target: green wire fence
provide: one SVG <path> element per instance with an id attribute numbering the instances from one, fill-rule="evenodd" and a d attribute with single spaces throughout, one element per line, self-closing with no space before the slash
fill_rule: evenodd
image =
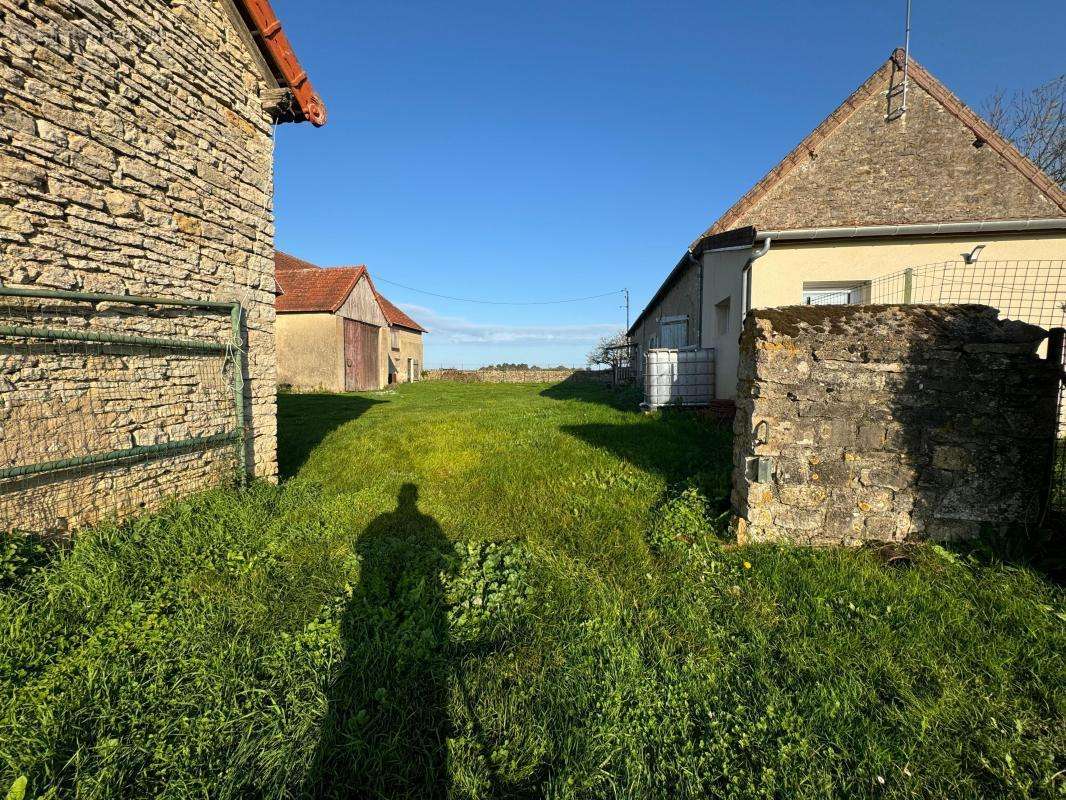
<path id="1" fill-rule="evenodd" d="M 244 378 L 242 306 L 234 302 L 0 286 L 0 333 L 0 531 L 20 526 L 28 519 L 46 527 L 47 507 L 53 498 L 63 497 L 56 517 L 91 519 L 107 506 L 124 511 L 119 495 L 156 490 L 142 487 L 143 475 L 129 475 L 124 481 L 82 480 L 85 474 L 146 467 L 164 458 L 188 457 L 201 472 L 218 459 L 194 454 L 231 449 L 238 481 L 247 479 L 245 407 L 248 403 Z M 174 476 L 175 485 L 183 484 L 181 474 Z M 157 483 L 165 492 L 166 480 Z"/>

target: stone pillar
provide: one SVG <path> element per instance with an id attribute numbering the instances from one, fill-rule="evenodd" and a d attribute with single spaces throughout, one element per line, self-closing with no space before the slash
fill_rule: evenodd
<path id="1" fill-rule="evenodd" d="M 1058 369 L 1036 354 L 1046 332 L 1022 322 L 999 320 L 995 309 L 976 305 L 919 306 L 803 306 L 751 311 L 742 334 L 735 432 L 732 500 L 739 541 L 785 541 L 803 544 L 854 544 L 911 539 L 946 540 L 973 537 L 985 526 L 1000 530 L 1034 523 L 1046 489 L 1056 417 Z"/>

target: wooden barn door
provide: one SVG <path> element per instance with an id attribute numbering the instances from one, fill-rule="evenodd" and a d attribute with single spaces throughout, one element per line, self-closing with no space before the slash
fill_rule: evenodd
<path id="1" fill-rule="evenodd" d="M 378 356 L 379 352 L 378 330 L 376 326 L 350 319 L 344 317 L 344 343 L 345 391 L 361 391 L 377 389 L 380 377 Z"/>

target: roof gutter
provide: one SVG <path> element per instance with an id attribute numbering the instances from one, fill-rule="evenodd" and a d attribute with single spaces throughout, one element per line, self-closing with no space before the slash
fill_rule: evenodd
<path id="1" fill-rule="evenodd" d="M 1060 230 L 1066 230 L 1066 217 L 1055 218 L 964 222 L 923 223 L 919 224 L 812 228 L 785 230 L 758 230 L 755 235 L 755 241 L 800 241 L 907 236 L 963 235 L 970 234 Z"/>

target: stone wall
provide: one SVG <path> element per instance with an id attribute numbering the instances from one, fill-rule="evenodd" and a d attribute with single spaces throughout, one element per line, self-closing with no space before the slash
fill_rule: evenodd
<path id="1" fill-rule="evenodd" d="M 998 320 L 996 310 L 983 306 L 801 306 L 751 311 L 743 328 L 734 449 L 733 503 L 739 541 L 781 540 L 805 544 L 844 544 L 911 539 L 947 540 L 973 537 L 985 526 L 1001 529 L 1033 523 L 1044 492 L 1055 425 L 1058 378 L 1055 368 L 1035 354 L 1045 331 L 1025 323 Z"/>
<path id="2" fill-rule="evenodd" d="M 641 357 L 653 344 L 651 338 L 655 339 L 654 346 L 659 347 L 663 346 L 660 320 L 664 317 L 684 316 L 688 318 L 686 329 L 687 345 L 699 345 L 700 307 L 700 280 L 701 270 L 696 264 L 686 263 L 680 273 L 674 276 L 672 284 L 656 302 L 646 308 L 640 323 L 634 326 L 630 339 L 636 344 Z"/>
<path id="3" fill-rule="evenodd" d="M 423 380 L 437 380 L 467 382 L 506 383 L 557 383 L 566 380 L 579 380 L 584 379 L 610 381 L 610 371 L 540 369 L 520 370 L 471 370 L 439 369 L 426 371 L 423 376 Z"/>
<path id="4" fill-rule="evenodd" d="M 914 80 L 909 83 L 906 118 L 886 119 L 886 92 L 901 81 L 901 74 L 889 62 L 859 89 L 858 95 L 826 121 L 833 131 L 823 139 L 815 133 L 789 161 L 777 167 L 787 174 L 768 191 L 738 213 L 731 211 L 714 227 L 724 230 L 751 225 L 763 230 L 834 226 L 893 224 L 905 222 L 959 221 L 1061 217 L 1064 210 L 989 145 L 976 146 L 974 131 Z M 842 116 L 844 121 L 834 128 L 831 124 Z"/>
<path id="5" fill-rule="evenodd" d="M 0 0 L 0 279 L 6 284 L 242 302 L 246 311 L 249 446 L 246 458 L 259 478 L 276 478 L 276 452 L 271 118 L 263 111 L 259 92 L 270 84 L 222 0 L 52 0 L 32 3 Z M 0 356 L 0 465 L 9 465 L 206 434 L 233 422 L 229 396 L 221 397 L 220 360 L 171 352 L 40 346 L 8 339 Z M 230 450 L 153 460 L 54 480 L 0 486 L 0 529 L 16 527 L 62 531 L 94 521 L 102 515 L 154 507 L 167 496 L 213 484 L 234 460 Z M 147 335 L 226 338 L 229 321 L 215 313 L 143 311 L 129 307 L 0 300 L 0 322 L 96 328 Z M 50 429 L 35 422 L 52 419 Z"/>

